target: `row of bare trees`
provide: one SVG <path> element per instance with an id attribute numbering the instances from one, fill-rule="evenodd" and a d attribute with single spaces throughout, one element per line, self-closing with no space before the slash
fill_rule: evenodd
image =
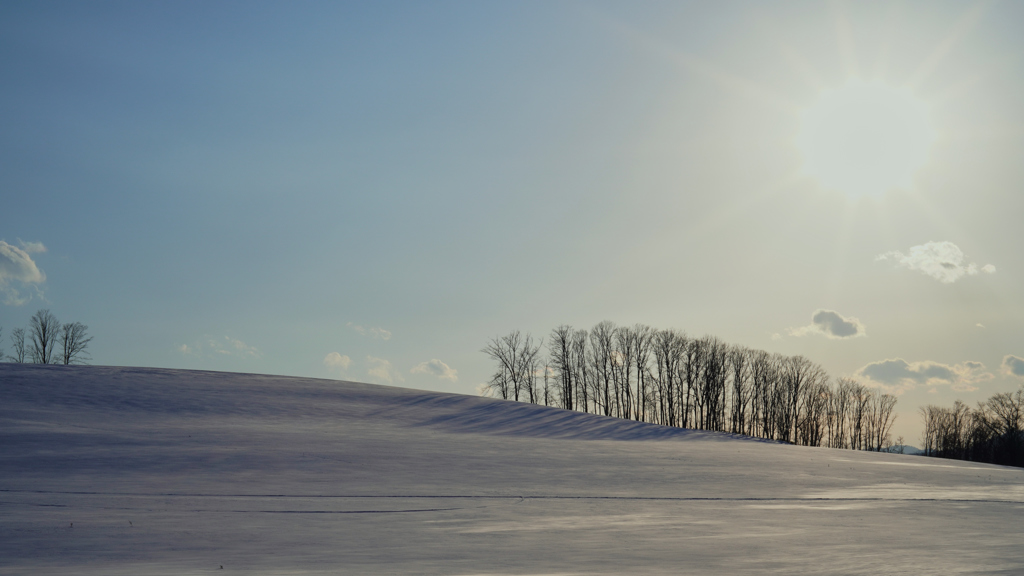
<path id="1" fill-rule="evenodd" d="M 7 359 L 12 362 L 46 364 L 79 364 L 88 361 L 88 346 L 92 339 L 87 333 L 88 327 L 80 322 L 62 323 L 47 309 L 40 309 L 30 318 L 28 328 L 17 328 L 11 331 L 10 338 L 13 349 Z M 4 357 L 0 350 L 0 360 Z"/>
<path id="2" fill-rule="evenodd" d="M 728 344 L 712 336 L 694 338 L 675 330 L 657 330 L 645 325 L 617 326 L 607 320 L 589 330 L 563 325 L 552 330 L 543 356 L 544 343 L 517 331 L 491 340 L 482 350 L 499 365 L 488 384 L 488 392 L 496 397 L 678 427 L 722 431 L 806 445 L 869 450 L 886 450 L 892 445 L 890 433 L 895 417 L 896 397 L 878 393 L 844 377 L 834 382 L 820 366 L 801 356 L 790 357 Z"/>
<path id="3" fill-rule="evenodd" d="M 925 422 L 924 441 L 925 455 L 1014 466 L 1024 467 L 1024 387 L 1012 393 L 998 393 L 987 400 L 979 403 L 975 410 L 958 400 L 950 408 L 931 405 L 919 409 Z"/>

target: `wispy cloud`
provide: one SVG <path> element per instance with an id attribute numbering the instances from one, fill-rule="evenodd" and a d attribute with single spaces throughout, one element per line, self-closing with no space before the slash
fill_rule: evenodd
<path id="1" fill-rule="evenodd" d="M 856 318 L 843 316 L 837 312 L 832 310 L 818 309 L 813 313 L 811 325 L 789 329 L 788 334 L 798 337 L 815 334 L 824 336 L 831 339 L 845 339 L 866 336 L 865 326 Z"/>
<path id="2" fill-rule="evenodd" d="M 1024 359 L 1013 355 L 1006 355 L 1002 361 L 1001 368 L 1004 374 L 1021 378 L 1024 378 Z"/>
<path id="3" fill-rule="evenodd" d="M 418 373 L 431 374 L 440 379 L 446 379 L 454 382 L 458 380 L 457 371 L 438 359 L 432 359 L 432 360 L 421 363 L 410 370 L 411 373 Z"/>
<path id="4" fill-rule="evenodd" d="M 39 242 L 24 242 L 19 240 L 19 247 L 0 240 L 0 291 L 3 295 L 5 305 L 20 306 L 32 300 L 33 295 L 42 295 L 39 286 L 47 280 L 44 272 L 40 269 L 29 254 L 46 252 L 45 246 Z M 21 290 L 29 290 L 29 294 L 23 295 Z"/>
<path id="5" fill-rule="evenodd" d="M 892 251 L 876 256 L 877 261 L 892 261 L 901 267 L 921 272 L 943 283 L 953 283 L 965 276 L 983 273 L 992 274 L 996 272 L 995 265 L 989 264 L 980 267 L 975 263 L 968 263 L 964 254 L 958 246 L 951 242 L 928 242 L 922 245 L 910 247 L 908 254 L 897 251 Z"/>
<path id="6" fill-rule="evenodd" d="M 953 365 L 949 365 L 931 361 L 908 362 L 900 358 L 896 358 L 870 363 L 856 371 L 855 376 L 866 380 L 868 384 L 899 394 L 920 385 L 948 385 L 959 391 L 970 391 L 978 389 L 973 384 L 993 379 L 994 375 L 980 362 L 968 361 Z"/>
<path id="7" fill-rule="evenodd" d="M 240 340 L 226 336 L 219 338 L 211 336 L 204 336 L 191 344 L 182 344 L 177 348 L 183 355 L 210 358 L 223 357 L 258 358 L 262 356 L 262 352 Z"/>
<path id="8" fill-rule="evenodd" d="M 404 381 L 399 371 L 394 368 L 388 360 L 371 356 L 367 356 L 367 362 L 369 366 L 367 373 L 370 378 L 376 382 L 390 384 L 395 383 L 399 383 Z"/>
<path id="9" fill-rule="evenodd" d="M 356 332 L 361 335 L 370 337 L 374 339 L 378 339 L 387 341 L 392 337 L 392 333 L 389 331 L 382 328 L 374 327 L 367 328 L 360 325 L 349 322 L 346 325 Z"/>
<path id="10" fill-rule="evenodd" d="M 342 355 L 337 352 L 331 352 L 325 356 L 323 363 L 330 371 L 337 370 L 343 372 L 348 369 L 352 361 L 350 357 L 346 355 Z"/>
<path id="11" fill-rule="evenodd" d="M 20 239 L 19 238 L 18 242 L 23 251 L 27 253 L 44 253 L 48 250 L 42 242 L 27 242 Z"/>

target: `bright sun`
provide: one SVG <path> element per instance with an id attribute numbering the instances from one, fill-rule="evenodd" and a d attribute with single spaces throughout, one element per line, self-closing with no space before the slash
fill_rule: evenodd
<path id="1" fill-rule="evenodd" d="M 926 105 L 904 90 L 895 89 L 880 82 L 867 82 L 856 80 L 838 88 L 823 91 L 817 101 L 802 113 L 800 134 L 797 141 L 804 160 L 803 170 L 827 188 L 840 190 L 852 196 L 879 195 L 890 189 L 910 186 L 914 172 L 926 162 L 929 148 L 935 137 Z"/>

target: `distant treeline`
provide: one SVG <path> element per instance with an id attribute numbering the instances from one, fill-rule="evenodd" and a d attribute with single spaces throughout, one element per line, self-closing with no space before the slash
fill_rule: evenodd
<path id="1" fill-rule="evenodd" d="M 728 344 L 712 336 L 693 338 L 675 330 L 657 330 L 645 325 L 621 326 L 605 321 L 588 330 L 563 325 L 554 329 L 547 340 L 547 356 L 541 355 L 545 344 L 517 331 L 491 340 L 483 350 L 497 363 L 497 369 L 487 386 L 487 392 L 497 397 L 677 427 L 721 431 L 811 446 L 883 451 L 894 447 L 890 434 L 894 419 L 895 396 L 875 392 L 851 379 L 843 378 L 833 381 L 820 366 L 801 356 L 785 356 Z"/>
<path id="2" fill-rule="evenodd" d="M 11 331 L 10 338 L 13 353 L 7 356 L 8 361 L 20 363 L 55 364 L 76 364 L 83 363 L 90 359 L 87 352 L 92 337 L 87 334 L 88 327 L 80 322 L 62 323 L 47 309 L 40 309 L 30 318 L 28 328 L 17 328 Z M 0 348 L 0 361 L 4 358 L 3 352 Z"/>
<path id="3" fill-rule="evenodd" d="M 925 422 L 924 449 L 925 455 L 1013 466 L 1024 467 L 1024 387 L 1013 393 L 999 393 L 980 403 L 976 409 L 972 409 L 958 399 L 951 408 L 930 405 L 920 409 Z"/>

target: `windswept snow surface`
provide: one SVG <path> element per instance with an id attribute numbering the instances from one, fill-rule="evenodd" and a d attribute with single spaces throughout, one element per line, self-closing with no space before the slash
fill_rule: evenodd
<path id="1" fill-rule="evenodd" d="M 0 365 L 0 573 L 5 574 L 735 574 L 1021 574 L 1024 570 L 1024 470 L 919 457 L 798 447 L 705 432 L 679 430 L 511 402 L 346 382 L 241 374 L 134 368 Z"/>

